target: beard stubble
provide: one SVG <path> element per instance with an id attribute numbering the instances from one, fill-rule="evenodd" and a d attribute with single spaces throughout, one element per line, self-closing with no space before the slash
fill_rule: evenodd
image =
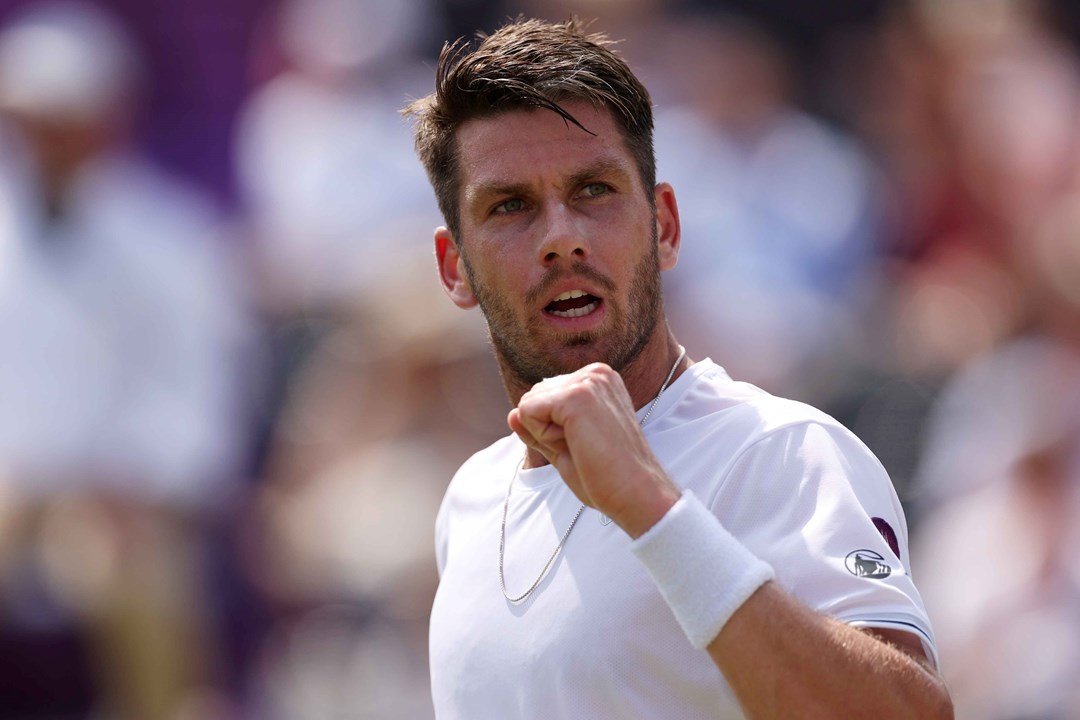
<path id="1" fill-rule="evenodd" d="M 655 330 L 662 308 L 662 301 L 657 239 L 654 231 L 650 249 L 635 266 L 625 308 L 619 308 L 609 301 L 616 288 L 610 279 L 583 263 L 578 263 L 567 269 L 553 269 L 535 286 L 526 293 L 526 306 L 530 307 L 554 284 L 568 277 L 580 277 L 600 286 L 607 294 L 608 312 L 613 313 L 612 326 L 603 331 L 558 334 L 546 342 L 539 341 L 530 327 L 540 323 L 539 319 L 521 324 L 508 300 L 477 281 L 476 273 L 463 253 L 462 257 L 468 279 L 487 323 L 490 341 L 506 372 L 518 383 L 530 387 L 546 378 L 574 371 L 591 362 L 604 362 L 619 373 L 642 352 Z M 561 360 L 558 353 L 576 348 L 581 351 Z"/>

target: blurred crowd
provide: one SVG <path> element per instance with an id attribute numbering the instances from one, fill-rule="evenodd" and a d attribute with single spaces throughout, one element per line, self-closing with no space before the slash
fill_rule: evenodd
<path id="1" fill-rule="evenodd" d="M 0 720 L 429 720 L 425 623 L 436 584 L 432 524 L 445 484 L 468 454 L 506 433 L 506 403 L 481 316 L 455 309 L 436 284 L 430 234 L 441 221 L 399 108 L 429 91 L 440 43 L 521 13 L 559 20 L 575 12 L 609 34 L 654 94 L 659 176 L 675 185 L 683 221 L 682 262 L 664 278 L 668 315 L 692 357 L 711 357 L 740 378 L 822 407 L 853 429 L 886 464 L 908 512 L 914 569 L 936 630 L 944 670 L 961 720 L 1069 720 L 1080 714 L 1080 299 L 1080 13 L 1062 0 L 739 1 L 671 0 L 196 0 L 176 4 L 130 0 L 2 0 L 0 12 Z"/>

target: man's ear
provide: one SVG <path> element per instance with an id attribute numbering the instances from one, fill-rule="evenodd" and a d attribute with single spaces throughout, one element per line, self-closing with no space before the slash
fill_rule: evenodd
<path id="1" fill-rule="evenodd" d="M 670 270 L 676 266 L 681 245 L 681 227 L 677 204 L 673 188 L 669 183 L 663 182 L 657 185 L 654 191 L 655 198 L 659 264 L 660 270 Z"/>
<path id="2" fill-rule="evenodd" d="M 434 233 L 435 249 L 440 279 L 445 291 L 457 306 L 467 309 L 476 306 L 477 302 L 465 272 L 464 262 L 451 232 L 445 227 L 438 227 Z"/>

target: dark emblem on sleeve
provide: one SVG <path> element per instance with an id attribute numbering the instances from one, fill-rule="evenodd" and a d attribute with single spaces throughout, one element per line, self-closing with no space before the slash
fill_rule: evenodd
<path id="1" fill-rule="evenodd" d="M 882 555 L 873 550 L 861 549 L 849 553 L 845 559 L 845 566 L 854 576 L 875 579 L 881 579 L 887 577 L 892 573 L 892 569 L 885 561 Z"/>
<path id="2" fill-rule="evenodd" d="M 896 557 L 900 559 L 900 550 L 897 536 L 894 530 L 888 522 L 882 518 L 878 517 L 872 517 L 871 519 L 875 527 L 885 540 Z"/>

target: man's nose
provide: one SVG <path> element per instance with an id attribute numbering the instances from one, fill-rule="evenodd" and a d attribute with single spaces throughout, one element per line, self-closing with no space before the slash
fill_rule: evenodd
<path id="1" fill-rule="evenodd" d="M 576 217 L 572 210 L 563 203 L 553 204 L 544 215 L 543 237 L 539 247 L 539 258 L 542 264 L 549 265 L 561 260 L 582 261 L 588 258 L 589 246 L 585 231 L 581 224 L 581 218 Z"/>

